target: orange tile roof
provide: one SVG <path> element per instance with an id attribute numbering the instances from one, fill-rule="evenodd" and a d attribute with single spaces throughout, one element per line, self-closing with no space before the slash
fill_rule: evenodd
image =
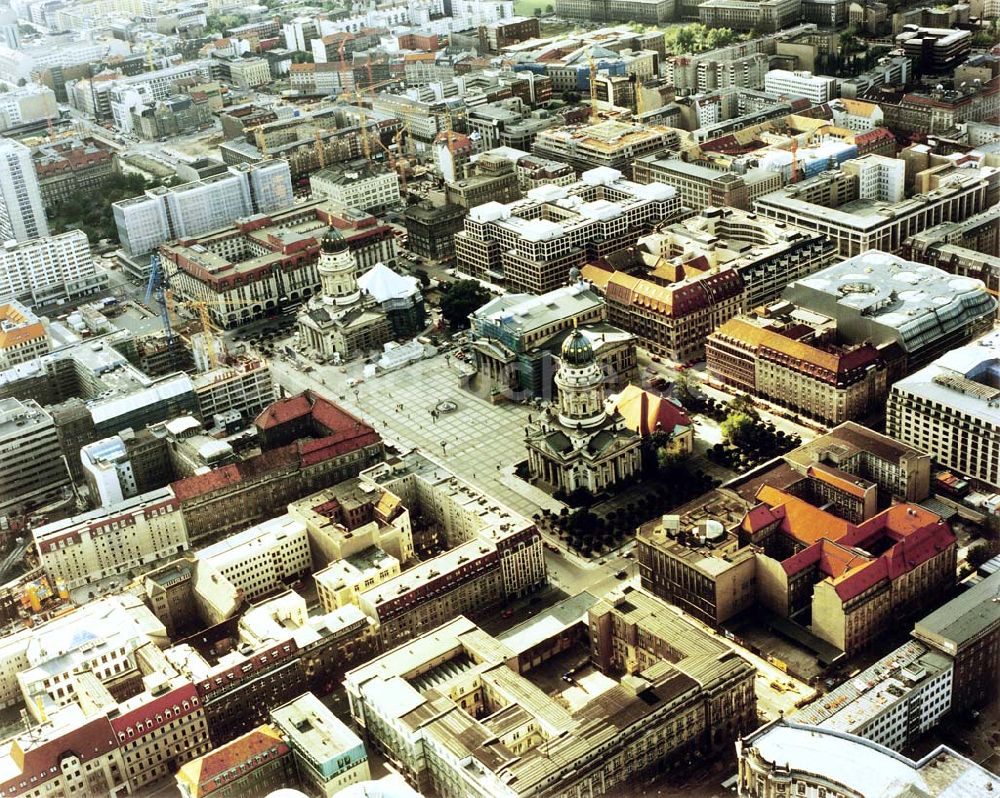
<path id="1" fill-rule="evenodd" d="M 274 726 L 265 724 L 239 737 L 184 765 L 177 774 L 177 778 L 188 785 L 188 794 L 196 798 L 210 794 L 216 790 L 229 785 L 236 779 L 244 777 L 259 767 L 269 764 L 279 757 L 289 754 L 291 750 Z M 231 770 L 236 773 L 227 776 Z"/>
<path id="2" fill-rule="evenodd" d="M 772 330 L 758 326 L 738 318 L 733 318 L 721 325 L 714 334 L 740 342 L 755 349 L 764 347 L 785 355 L 810 363 L 835 374 L 839 369 L 839 356 L 785 336 Z"/>
<path id="3" fill-rule="evenodd" d="M 615 403 L 615 407 L 622 416 L 627 427 L 643 436 L 647 436 L 659 430 L 670 434 L 678 427 L 691 427 L 691 421 L 682 407 L 667 399 L 656 395 L 630 384 L 621 392 Z"/>
<path id="4" fill-rule="evenodd" d="M 830 540 L 838 540 L 854 528 L 852 524 L 784 491 L 763 484 L 756 494 L 757 500 L 771 508 L 773 513 L 779 507 L 783 513 L 781 527 L 784 532 L 802 543 L 809 545 L 823 538 Z"/>
<path id="5" fill-rule="evenodd" d="M 39 321 L 32 324 L 0 331 L 0 349 L 9 349 L 29 341 L 43 339 L 45 338 L 45 332 L 43 326 Z"/>

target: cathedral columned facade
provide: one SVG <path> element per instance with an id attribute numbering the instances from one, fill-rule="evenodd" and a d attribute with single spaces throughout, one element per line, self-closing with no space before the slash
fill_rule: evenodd
<path id="1" fill-rule="evenodd" d="M 605 377 L 588 339 L 577 329 L 563 343 L 560 358 L 561 365 L 554 379 L 558 393 L 556 405 L 546 407 L 540 420 L 526 427 L 526 443 L 531 478 L 568 493 L 581 488 L 597 495 L 638 474 L 641 466 L 641 438 L 637 433 L 627 428 L 620 414 L 606 411 Z"/>

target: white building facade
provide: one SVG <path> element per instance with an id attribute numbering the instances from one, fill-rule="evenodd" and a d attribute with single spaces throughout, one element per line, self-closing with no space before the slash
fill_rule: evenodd
<path id="1" fill-rule="evenodd" d="M 49 232 L 44 208 L 30 149 L 16 140 L 0 138 L 0 235 L 3 241 L 13 240 L 22 241 L 47 236 Z"/>

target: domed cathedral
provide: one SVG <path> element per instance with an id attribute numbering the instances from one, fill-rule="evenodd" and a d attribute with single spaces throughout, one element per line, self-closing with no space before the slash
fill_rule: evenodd
<path id="1" fill-rule="evenodd" d="M 531 478 L 568 493 L 583 487 L 596 495 L 639 473 L 641 464 L 641 437 L 626 427 L 617 411 L 606 411 L 605 378 L 588 338 L 576 329 L 564 341 L 560 354 L 560 366 L 554 378 L 558 394 L 556 405 L 545 407 L 542 418 L 526 427 L 526 443 Z"/>
<path id="2" fill-rule="evenodd" d="M 393 339 L 393 330 L 390 321 L 375 299 L 364 294 L 358 284 L 358 266 L 349 244 L 335 228 L 331 227 L 322 239 L 318 267 L 321 284 L 320 292 L 309 300 L 298 316 L 297 327 L 302 345 L 321 356 L 347 360 L 362 352 L 380 349 L 383 344 Z"/>

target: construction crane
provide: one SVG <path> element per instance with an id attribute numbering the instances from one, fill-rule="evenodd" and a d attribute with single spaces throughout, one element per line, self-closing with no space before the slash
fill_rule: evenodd
<path id="1" fill-rule="evenodd" d="M 643 95 L 642 82 L 639 76 L 634 74 L 634 86 L 635 100 L 636 116 L 641 118 L 644 112 L 644 99 Z"/>
<path id="2" fill-rule="evenodd" d="M 160 313 L 168 348 L 174 346 L 174 339 L 171 321 L 170 311 L 169 282 L 158 253 L 154 251 L 150 261 L 150 274 L 144 298 L 144 303 L 148 308 L 155 292 L 160 309 Z"/>
<path id="3" fill-rule="evenodd" d="M 793 135 L 791 142 L 791 153 L 792 157 L 791 164 L 791 181 L 793 184 L 798 182 L 798 159 L 797 155 L 798 143 L 797 138 Z"/>

